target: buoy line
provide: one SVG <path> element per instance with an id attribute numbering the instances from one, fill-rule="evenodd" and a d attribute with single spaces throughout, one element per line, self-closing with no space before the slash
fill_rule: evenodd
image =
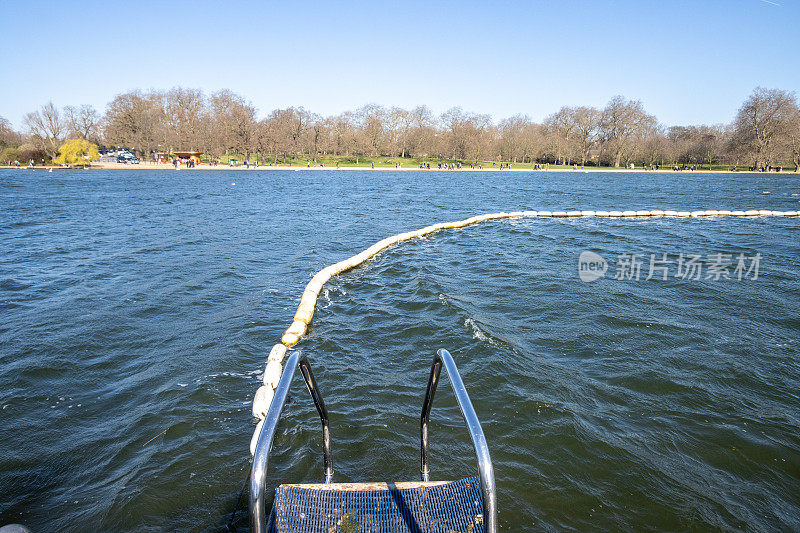
<path id="1" fill-rule="evenodd" d="M 313 316 L 319 295 L 324 285 L 330 278 L 364 263 L 382 251 L 398 243 L 428 235 L 441 230 L 461 228 L 484 221 L 517 218 L 531 218 L 535 217 L 550 218 L 594 217 L 609 218 L 666 217 L 693 218 L 727 216 L 744 217 L 775 216 L 796 217 L 800 216 L 800 211 L 750 210 L 710 210 L 690 211 L 654 210 L 599 211 L 584 210 L 582 211 L 526 211 L 504 212 L 474 216 L 460 221 L 434 224 L 415 231 L 398 234 L 381 240 L 354 256 L 324 268 L 315 274 L 307 285 L 303 293 L 292 323 L 281 338 L 281 343 L 274 345 L 270 352 L 263 377 L 263 385 L 256 391 L 252 405 L 252 415 L 259 420 L 250 443 L 250 452 L 253 453 L 276 388 L 282 374 L 282 362 L 286 354 L 287 348 L 293 347 L 305 334 Z"/>

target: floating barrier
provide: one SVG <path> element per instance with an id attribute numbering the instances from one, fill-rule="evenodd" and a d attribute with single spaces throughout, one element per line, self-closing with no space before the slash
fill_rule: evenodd
<path id="1" fill-rule="evenodd" d="M 314 275 L 304 290 L 292 323 L 281 338 L 281 343 L 276 345 L 271 349 L 263 377 L 263 384 L 257 391 L 253 400 L 252 409 L 253 416 L 259 420 L 250 444 L 251 456 L 253 453 L 276 388 L 282 373 L 282 363 L 288 348 L 293 347 L 306 333 L 315 311 L 317 301 L 324 285 L 330 278 L 364 263 L 382 251 L 401 242 L 421 237 L 445 229 L 456 229 L 490 220 L 539 217 L 546 218 L 568 218 L 589 217 L 612 218 L 663 217 L 691 218 L 729 216 L 744 217 L 770 216 L 791 217 L 800 216 L 800 211 L 750 210 L 701 210 L 691 211 L 657 210 L 597 211 L 589 210 L 574 210 L 572 211 L 520 211 L 478 215 L 459 221 L 434 224 L 418 230 L 399 234 L 381 240 L 354 256 L 324 268 Z"/>
<path id="2" fill-rule="evenodd" d="M 281 344 L 276 344 L 271 350 L 268 358 L 268 362 L 272 361 L 276 361 L 281 364 L 286 354 L 287 349 L 285 345 Z"/>
<path id="3" fill-rule="evenodd" d="M 264 424 L 265 417 L 262 417 L 257 424 L 257 425 L 251 438 L 250 447 L 250 451 L 251 457 L 254 455 L 256 446 Z"/>
<path id="4" fill-rule="evenodd" d="M 274 390 L 277 386 L 282 373 L 282 366 L 281 362 L 273 360 L 269 360 L 266 366 L 263 378 L 263 384 Z"/>
<path id="5" fill-rule="evenodd" d="M 263 385 L 257 390 L 253 401 L 252 408 L 253 416 L 262 420 L 265 418 L 274 394 L 274 388 L 269 385 Z"/>

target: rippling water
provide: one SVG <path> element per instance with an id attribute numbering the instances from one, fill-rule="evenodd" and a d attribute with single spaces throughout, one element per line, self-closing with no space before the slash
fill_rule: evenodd
<path id="1" fill-rule="evenodd" d="M 800 530 L 800 222 L 793 218 L 722 219 L 533 219 L 490 222 L 400 245 L 331 282 L 320 298 L 311 333 L 299 346 L 310 357 L 331 415 L 335 480 L 418 479 L 418 416 L 434 349 L 447 347 L 456 359 L 488 437 L 499 487 L 500 524 L 504 531 L 690 529 L 694 530 Z M 382 237 L 480 213 L 524 209 L 800 209 L 800 181 L 793 175 L 315 172 L 102 171 L 45 173 L 0 170 L 0 523 L 21 522 L 38 531 L 213 531 L 223 529 L 245 476 L 252 423 L 249 404 L 269 350 L 291 320 L 303 288 L 316 270 L 356 253 Z M 321 433 L 314 409 L 298 377 L 276 439 L 269 483 L 322 479 Z M 450 479 L 475 473 L 475 457 L 449 386 L 443 385 L 434 405 L 431 433 L 432 479 Z M 670 279 L 645 279 L 650 255 L 761 254 L 759 279 Z M 591 249 L 613 264 L 606 278 L 584 284 L 576 273 L 579 253 Z M 612 279 L 619 254 L 643 254 L 642 279 Z M 247 517 L 240 512 L 235 523 L 244 531 Z"/>

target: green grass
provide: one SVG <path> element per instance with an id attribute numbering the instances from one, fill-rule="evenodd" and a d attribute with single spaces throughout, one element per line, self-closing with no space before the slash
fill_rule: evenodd
<path id="1" fill-rule="evenodd" d="M 322 163 L 327 168 L 335 168 L 337 162 L 343 167 L 373 168 L 373 163 L 375 168 L 394 168 L 398 163 L 405 169 L 418 169 L 421 163 L 430 164 L 431 169 L 438 168 L 439 163 L 445 165 L 461 163 L 463 169 L 469 169 L 472 161 L 455 161 L 447 159 L 433 158 L 407 158 L 383 156 L 373 157 L 369 156 L 359 157 L 356 164 L 356 156 L 343 156 L 319 155 L 315 160 L 311 156 L 287 157 L 285 165 L 282 156 L 278 157 L 277 162 L 278 166 L 288 166 L 300 168 L 319 167 Z M 249 158 L 251 166 L 257 159 L 260 166 L 271 165 L 275 159 L 274 155 L 265 157 L 251 153 Z M 716 164 L 711 166 L 707 165 L 696 165 L 696 170 L 730 171 L 735 165 Z M 499 169 L 501 162 L 504 167 L 510 163 L 507 161 L 479 161 L 475 167 L 481 166 L 485 169 Z M 244 155 L 227 155 L 220 158 L 221 164 L 227 166 L 230 159 L 238 159 L 240 166 L 244 160 Z M 522 163 L 512 163 L 512 169 L 533 169 L 535 164 L 530 162 Z M 551 170 L 566 170 L 573 169 L 573 165 L 559 165 L 551 164 L 546 166 Z M 665 163 L 662 168 L 668 170 L 672 168 L 673 163 Z M 587 164 L 583 169 L 591 170 L 599 167 Z M 784 167 L 784 172 L 793 172 L 795 167 Z M 747 170 L 747 165 L 740 166 L 739 170 Z M 642 165 L 636 164 L 636 170 L 642 170 Z M 604 169 L 612 169 L 613 167 L 600 166 Z M 619 170 L 626 170 L 623 166 Z"/>
<path id="2" fill-rule="evenodd" d="M 423 158 L 378 156 L 378 157 L 365 156 L 356 158 L 355 156 L 341 156 L 319 155 L 314 162 L 313 157 L 306 156 L 294 157 L 287 157 L 285 165 L 282 156 L 278 157 L 277 162 L 279 166 L 305 167 L 309 166 L 319 166 L 323 164 L 327 167 L 336 167 L 337 161 L 341 167 L 349 167 L 372 168 L 373 164 L 375 168 L 394 168 L 398 164 L 405 168 L 419 168 L 421 163 L 430 164 L 431 168 L 438 168 L 439 162 L 443 166 L 460 162 L 463 168 L 468 168 L 474 161 L 457 161 L 441 158 Z M 258 159 L 260 166 L 272 164 L 275 159 L 274 156 L 264 157 L 252 155 L 249 158 L 251 165 Z M 499 168 L 501 162 L 479 161 L 476 166 L 482 165 L 484 169 Z M 241 165 L 244 160 L 243 156 L 230 155 L 220 158 L 221 164 L 227 165 L 230 159 L 237 159 Z M 533 163 L 514 163 L 512 168 L 533 168 Z M 571 165 L 557 168 L 572 168 Z M 509 163 L 502 162 L 504 167 Z M 556 168 L 552 164 L 549 168 Z"/>

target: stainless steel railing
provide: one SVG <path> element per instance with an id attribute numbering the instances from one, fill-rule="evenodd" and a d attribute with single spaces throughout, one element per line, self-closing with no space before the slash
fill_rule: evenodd
<path id="1" fill-rule="evenodd" d="M 275 392 L 255 448 L 251 470 L 249 492 L 250 524 L 251 531 L 257 533 L 265 533 L 267 529 L 267 517 L 265 507 L 265 484 L 268 462 L 278 422 L 287 397 L 290 386 L 296 370 L 299 366 L 304 379 L 321 419 L 323 430 L 323 442 L 324 466 L 326 483 L 330 483 L 333 475 L 331 452 L 331 444 L 328 414 L 306 356 L 301 357 L 299 352 L 293 352 L 289 357 Z"/>
<path id="2" fill-rule="evenodd" d="M 446 368 L 456 398 L 470 434 L 476 454 L 483 498 L 483 519 L 486 533 L 496 533 L 497 528 L 496 488 L 493 467 L 487 443 L 483 431 L 458 370 L 452 357 L 447 350 L 439 349 L 436 354 L 433 361 L 420 421 L 421 437 L 421 476 L 423 481 L 429 481 L 428 438 L 428 424 L 433 400 L 438 383 L 442 365 Z"/>
<path id="3" fill-rule="evenodd" d="M 249 488 L 250 528 L 254 533 L 267 533 L 267 516 L 265 506 L 265 483 L 269 457 L 277 427 L 295 371 L 299 367 L 321 419 L 323 430 L 323 443 L 325 478 L 327 484 L 332 481 L 333 471 L 331 455 L 331 444 L 328 414 L 307 359 L 294 352 L 289 356 L 258 438 L 252 463 Z M 451 384 L 474 445 L 476 453 L 483 500 L 483 520 L 485 533 L 497 533 L 496 487 L 492 463 L 484 433 L 454 361 L 448 351 L 440 348 L 434 357 L 421 416 L 421 473 L 423 481 L 429 481 L 428 442 L 428 425 L 430 413 L 442 366 L 446 368 Z"/>

